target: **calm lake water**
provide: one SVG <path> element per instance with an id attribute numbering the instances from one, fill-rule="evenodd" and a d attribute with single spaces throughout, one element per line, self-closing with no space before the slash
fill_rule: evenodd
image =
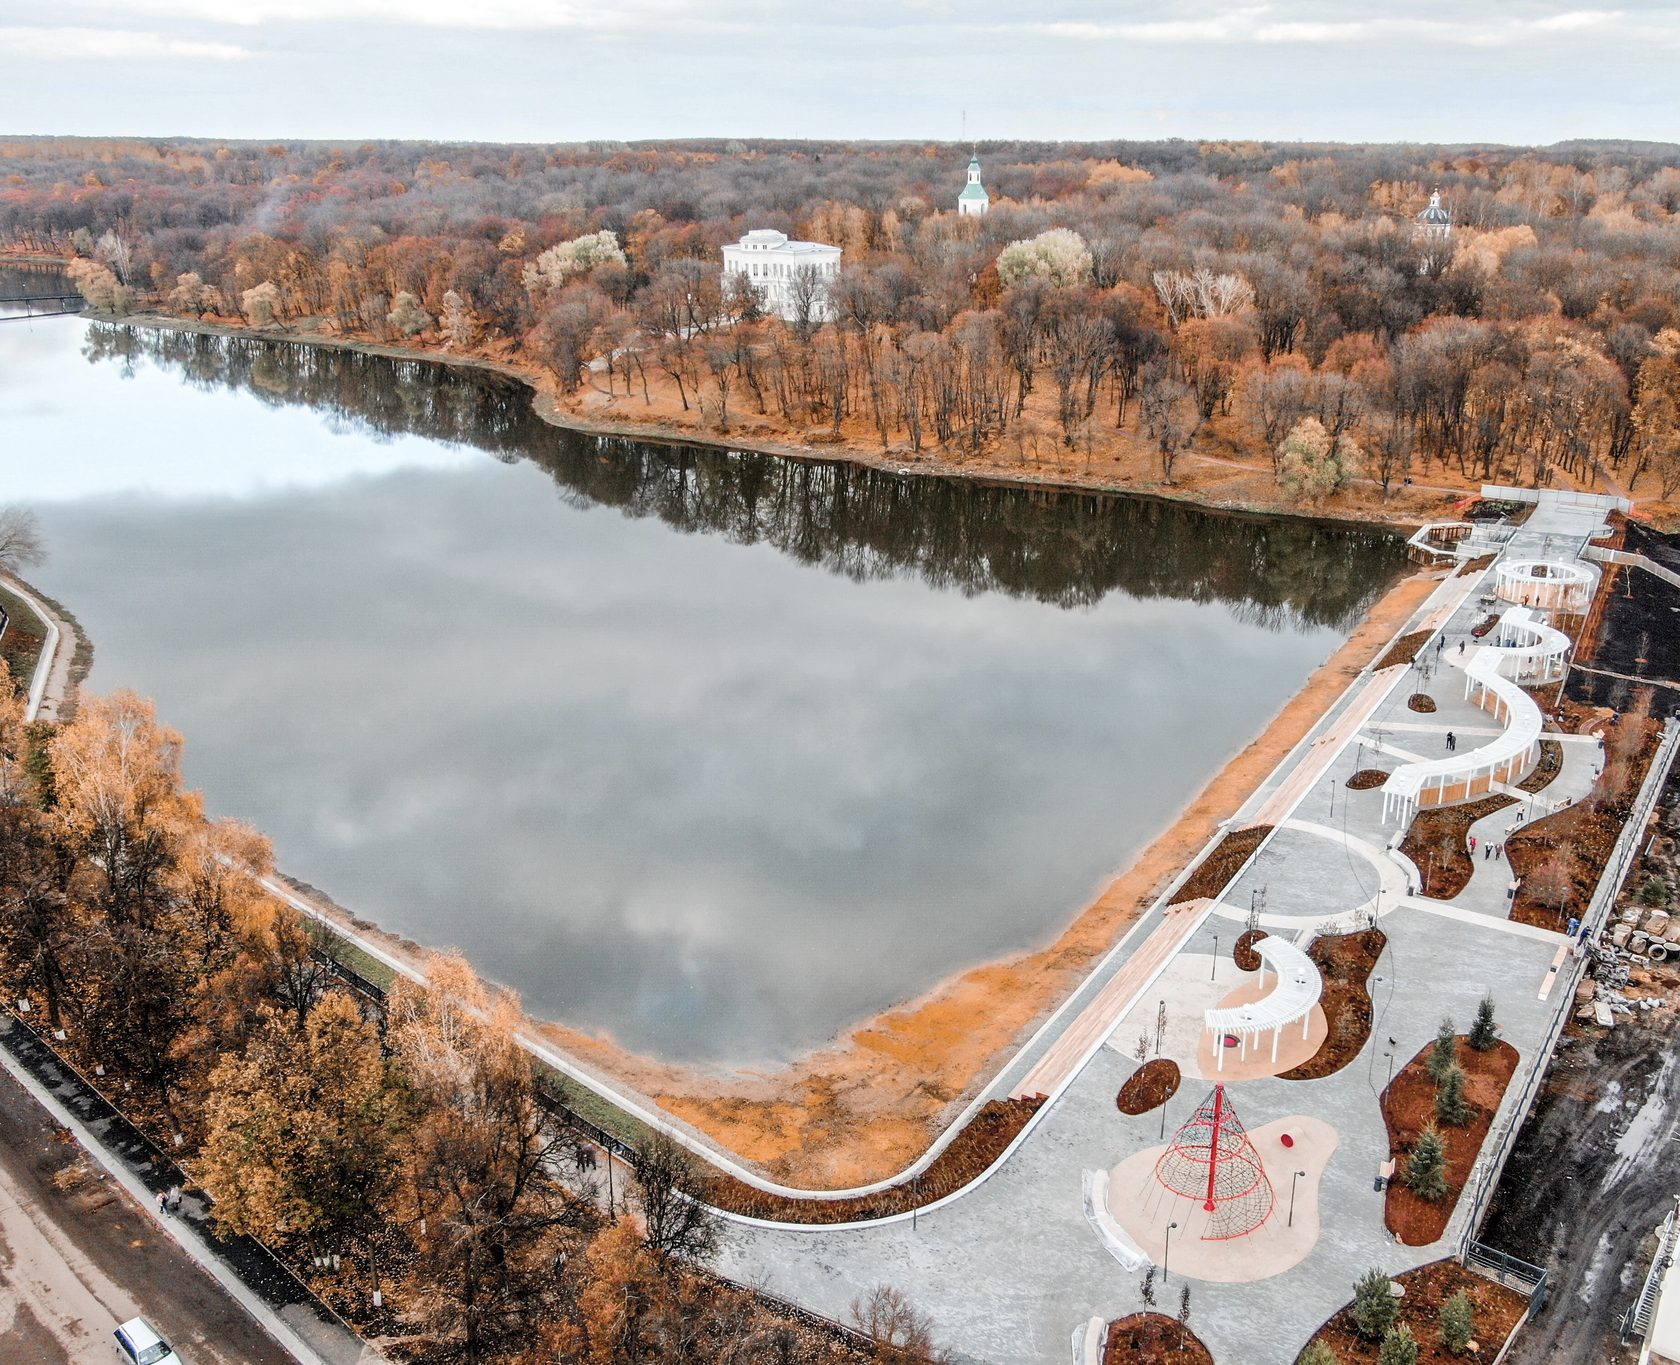
<path id="1" fill-rule="evenodd" d="M 36 580 L 78 615 L 97 647 L 92 687 L 138 689 L 187 737 L 186 772 L 216 814 L 244 818 L 272 836 L 281 868 L 384 926 L 432 945 L 455 945 L 539 1012 L 671 1059 L 730 1065 L 782 1060 L 965 966 L 1048 940 L 1303 683 L 1402 562 L 1392 537 L 1295 523 L 1218 517 L 1139 500 L 1045 495 L 576 435 L 540 423 L 519 386 L 430 367 L 258 342 L 142 332 L 66 319 L 0 323 L 0 500 L 36 508 L 52 553 Z"/>

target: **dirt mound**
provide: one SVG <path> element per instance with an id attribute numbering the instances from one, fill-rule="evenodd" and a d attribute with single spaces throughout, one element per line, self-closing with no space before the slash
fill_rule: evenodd
<path id="1" fill-rule="evenodd" d="M 1437 710 L 1437 704 L 1432 697 L 1424 693 L 1417 693 L 1408 698 L 1407 705 L 1412 711 L 1426 714 L 1433 713 Z"/>
<path id="2" fill-rule="evenodd" d="M 1357 770 L 1345 783 L 1348 788 L 1356 790 L 1367 790 L 1379 787 L 1385 782 L 1390 774 L 1385 770 L 1370 768 Z"/>

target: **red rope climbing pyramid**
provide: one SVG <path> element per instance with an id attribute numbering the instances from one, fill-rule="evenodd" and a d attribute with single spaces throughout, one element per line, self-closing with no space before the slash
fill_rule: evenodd
<path id="1" fill-rule="evenodd" d="M 1155 1166 L 1156 1179 L 1173 1194 L 1199 1201 L 1209 1216 L 1203 1240 L 1224 1240 L 1250 1234 L 1265 1222 L 1274 1207 L 1274 1194 L 1259 1155 L 1220 1084 L 1177 1131 Z"/>

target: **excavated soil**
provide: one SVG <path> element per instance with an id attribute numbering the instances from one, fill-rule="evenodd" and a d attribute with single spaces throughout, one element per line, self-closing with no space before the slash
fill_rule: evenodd
<path id="1" fill-rule="evenodd" d="M 1518 1050 L 1502 1040 L 1486 1052 L 1475 1051 L 1461 1035 L 1458 1041 L 1458 1063 L 1466 1071 L 1465 1097 L 1472 1113 L 1467 1125 L 1436 1124 L 1446 1143 L 1446 1196 L 1431 1202 L 1414 1193 L 1404 1182 L 1405 1158 L 1425 1128 L 1436 1122 L 1435 1104 L 1437 1088 L 1425 1067 L 1432 1044 L 1425 1047 L 1398 1073 L 1383 1095 L 1383 1110 L 1389 1133 L 1391 1154 L 1399 1157 L 1395 1178 L 1387 1186 L 1384 1223 L 1405 1246 L 1425 1246 L 1439 1239 L 1443 1234 L 1519 1060 Z"/>
<path id="2" fill-rule="evenodd" d="M 1308 1061 L 1279 1075 L 1284 1080 L 1315 1080 L 1334 1074 L 1354 1059 L 1369 1039 L 1373 1009 L 1366 984 L 1387 942 L 1386 934 L 1375 928 L 1351 934 L 1318 938 L 1308 952 L 1325 980 L 1320 1003 L 1328 1024 L 1326 1037 L 1318 1052 Z"/>
<path id="3" fill-rule="evenodd" d="M 1479 1276 L 1453 1260 L 1441 1260 L 1395 1276 L 1406 1292 L 1399 1300 L 1400 1321 L 1409 1326 L 1417 1342 L 1419 1365 L 1460 1365 L 1467 1360 L 1493 1361 L 1522 1317 L 1528 1303 L 1524 1295 Z M 1381 1343 L 1365 1341 L 1353 1327 L 1350 1308 L 1343 1309 L 1312 1338 L 1329 1348 L 1339 1365 L 1377 1365 Z M 1442 1305 L 1458 1291 L 1467 1293 L 1474 1307 L 1474 1335 L 1480 1349 L 1473 1355 L 1454 1356 L 1439 1343 L 1439 1315 Z"/>

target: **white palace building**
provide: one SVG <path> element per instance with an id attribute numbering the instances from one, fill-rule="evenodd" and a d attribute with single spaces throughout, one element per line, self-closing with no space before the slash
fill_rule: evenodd
<path id="1" fill-rule="evenodd" d="M 838 275 L 842 250 L 838 247 L 815 242 L 792 240 L 784 233 L 771 229 L 755 229 L 748 232 L 737 242 L 722 247 L 724 280 L 734 273 L 745 274 L 755 287 L 766 310 L 787 319 L 793 318 L 796 312 L 793 286 L 804 270 L 814 271 L 814 278 L 825 285 Z M 812 315 L 819 319 L 828 316 L 826 297 L 820 297 Z"/>

